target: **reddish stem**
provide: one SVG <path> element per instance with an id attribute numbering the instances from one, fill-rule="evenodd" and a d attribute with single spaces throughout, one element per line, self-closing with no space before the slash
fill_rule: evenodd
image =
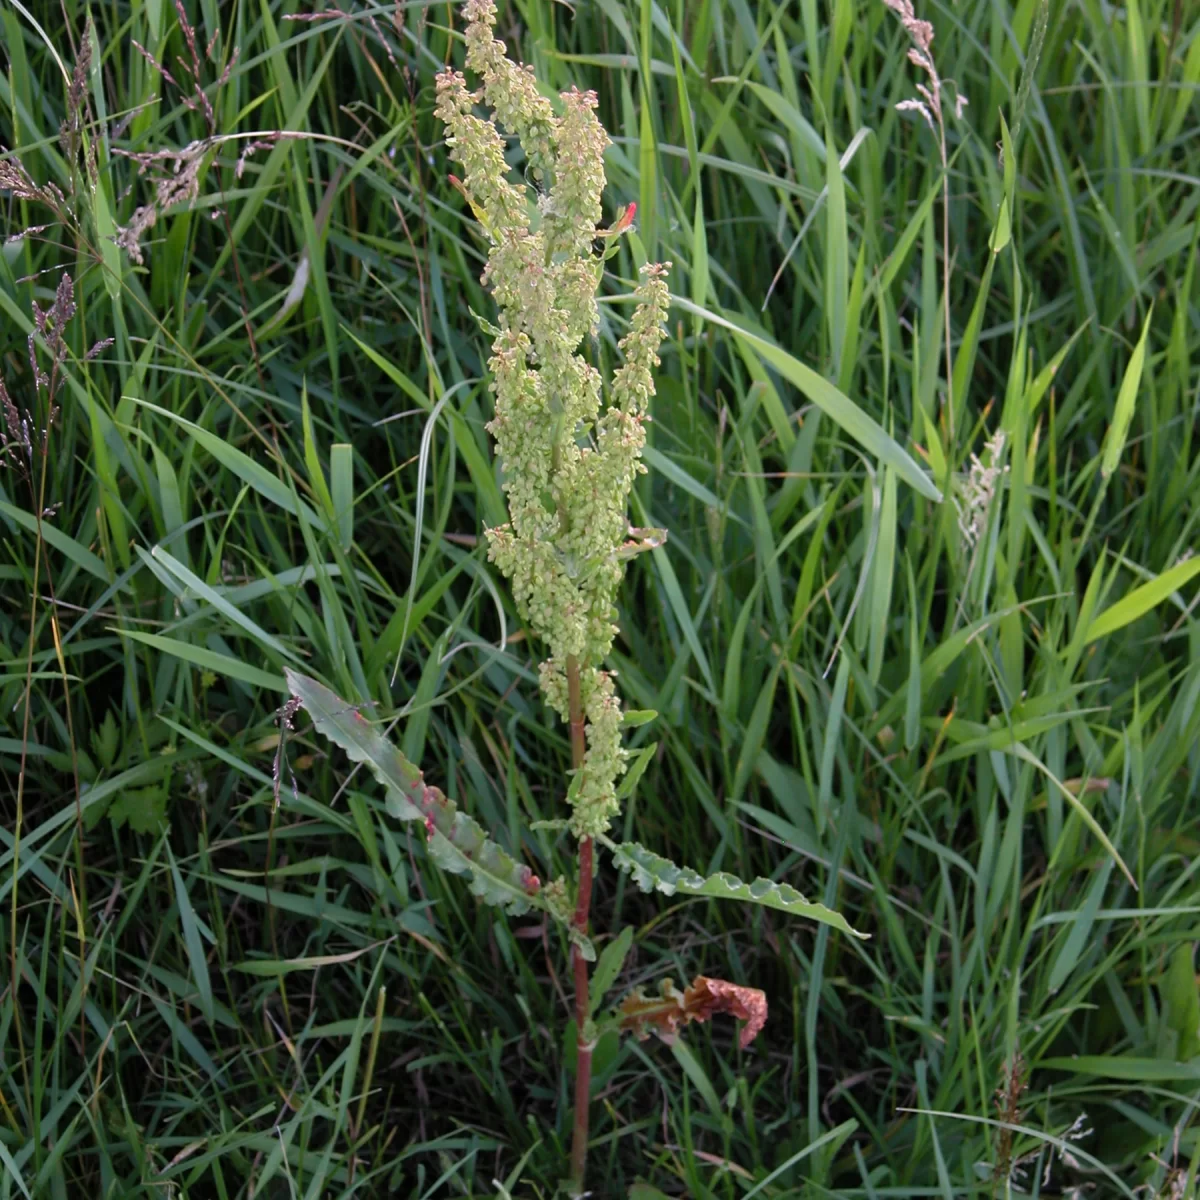
<path id="1" fill-rule="evenodd" d="M 577 1035 L 577 1055 L 574 1120 L 571 1162 L 571 1177 L 575 1194 L 583 1195 L 589 1132 L 589 1112 L 593 1045 L 585 1030 L 590 1019 L 589 972 L 587 961 L 576 945 L 573 949 Z M 582 770 L 586 751 L 585 724 L 581 694 L 580 666 L 577 658 L 569 655 L 566 666 L 570 731 L 573 765 L 576 770 Z M 578 887 L 574 926 L 585 937 L 588 931 L 590 905 L 593 888 L 594 854 L 592 838 L 582 838 L 579 843 Z"/>
<path id="2" fill-rule="evenodd" d="M 571 1163 L 571 1176 L 577 1196 L 583 1194 L 589 1133 L 589 1116 L 593 1045 L 586 1032 L 586 1026 L 590 1019 L 589 982 L 588 964 L 577 946 L 573 948 L 577 1035 L 577 1054 L 574 1123 Z M 586 838 L 579 842 L 579 892 L 574 924 L 585 936 L 588 928 L 588 911 L 592 889 L 594 856 L 592 839 Z"/>
<path id="3" fill-rule="evenodd" d="M 568 656 L 566 669 L 568 692 L 569 722 L 573 767 L 577 770 L 583 767 L 586 752 L 585 723 L 581 692 L 580 666 L 576 657 Z M 584 918 L 588 905 L 584 904 Z"/>

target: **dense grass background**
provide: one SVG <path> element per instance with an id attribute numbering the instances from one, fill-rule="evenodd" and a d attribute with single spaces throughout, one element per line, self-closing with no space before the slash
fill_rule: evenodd
<path id="1" fill-rule="evenodd" d="M 899 20 L 876 0 L 511 1 L 501 26 L 552 87 L 595 86 L 610 132 L 610 204 L 639 202 L 638 236 L 613 264 L 615 293 L 643 255 L 673 260 L 672 290 L 695 306 L 760 331 L 880 420 L 952 496 L 987 438 L 1003 430 L 1002 475 L 975 547 L 963 542 L 955 503 L 931 503 L 864 452 L 725 326 L 680 307 L 673 319 L 635 522 L 669 526 L 670 544 L 632 565 L 615 659 L 629 704 L 662 714 L 633 741 L 655 749 L 627 809 L 626 832 L 680 862 L 788 880 L 873 935 L 865 944 L 735 906 L 645 898 L 605 875 L 595 905 L 599 930 L 636 926 L 625 985 L 711 972 L 767 989 L 772 1019 L 745 1054 L 726 1022 L 680 1043 L 601 1046 L 592 1173 L 597 1195 L 725 1197 L 1194 1196 L 1200 1152 L 1200 1002 L 1196 984 L 1200 635 L 1189 556 L 1198 539 L 1200 20 L 1185 0 L 927 0 L 939 70 L 970 105 L 948 124 L 954 411 L 946 409 L 938 144 L 918 116 L 895 111 L 918 79 Z M 92 62 L 69 87 L 87 27 L 84 4 L 1 0 L 0 144 L 58 204 L 0 195 L 0 369 L 15 403 L 46 425 L 25 349 L 34 314 L 69 271 L 78 304 L 56 380 L 61 413 L 25 480 L 11 438 L 0 477 L 0 1197 L 550 1196 L 564 1171 L 566 954 L 556 935 L 480 907 L 385 818 L 377 789 L 298 724 L 274 806 L 283 665 L 296 662 L 391 719 L 405 750 L 545 878 L 564 868 L 567 843 L 522 829 L 559 811 L 567 742 L 538 704 L 531 648 L 475 538 L 502 511 L 487 439 L 479 241 L 453 189 L 431 109 L 433 73 L 455 49 L 453 5 L 353 6 L 345 20 L 294 21 L 295 0 L 186 0 L 196 58 L 167 0 L 95 4 Z M 161 211 L 136 262 L 112 240 L 180 161 L 130 159 L 216 136 L 194 159 L 196 194 Z M 1004 193 L 1001 116 L 1012 133 L 1011 242 L 991 251 Z M 596 352 L 610 360 L 626 309 L 612 306 Z"/>

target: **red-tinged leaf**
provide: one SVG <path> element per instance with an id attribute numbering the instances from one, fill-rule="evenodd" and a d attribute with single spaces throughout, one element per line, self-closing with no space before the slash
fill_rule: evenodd
<path id="1" fill-rule="evenodd" d="M 621 559 L 627 559 L 644 552 L 659 548 L 666 543 L 668 534 L 666 529 L 654 528 L 639 528 L 631 526 L 629 530 L 630 538 L 617 549 L 617 557 Z"/>
<path id="2" fill-rule="evenodd" d="M 707 993 L 707 1000 L 702 1010 L 703 1014 L 695 1019 L 705 1020 L 718 1012 L 728 1013 L 745 1022 L 739 1034 L 739 1045 L 744 1049 L 752 1042 L 764 1026 L 768 1015 L 768 1007 L 765 993 L 759 989 L 734 984 L 727 981 L 698 976 L 692 988 Z"/>
<path id="3" fill-rule="evenodd" d="M 313 720 L 316 729 L 345 750 L 353 761 L 365 764 L 386 788 L 389 813 L 400 820 L 422 822 L 431 858 L 443 869 L 470 877 L 471 891 L 486 903 L 501 906 L 514 915 L 520 915 L 532 908 L 543 908 L 540 879 L 525 865 L 512 858 L 504 849 L 488 838 L 484 829 L 440 790 L 426 783 L 420 770 L 354 707 L 316 681 L 289 669 L 286 673 L 289 690 Z"/>

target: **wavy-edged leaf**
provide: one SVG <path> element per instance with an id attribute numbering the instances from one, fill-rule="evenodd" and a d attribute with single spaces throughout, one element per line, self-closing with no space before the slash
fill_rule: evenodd
<path id="1" fill-rule="evenodd" d="M 803 917 L 828 925 L 852 936 L 865 939 L 869 936 L 853 929 L 841 915 L 822 904 L 810 901 L 789 885 L 760 878 L 748 883 L 729 873 L 719 873 L 706 877 L 687 867 L 682 867 L 636 843 L 619 844 L 608 842 L 615 864 L 630 875 L 641 890 L 649 892 L 656 889 L 668 895 L 676 893 L 759 904 L 799 917 Z"/>
<path id="2" fill-rule="evenodd" d="M 351 705 L 319 682 L 289 669 L 285 671 L 290 692 L 310 715 L 317 730 L 343 749 L 353 761 L 367 765 L 386 789 L 389 813 L 402 821 L 424 821 L 432 861 L 451 873 L 469 875 L 471 891 L 482 900 L 518 916 L 533 907 L 546 908 L 540 897 L 540 883 L 533 873 L 487 837 L 485 830 L 440 790 L 425 783 L 422 772 Z"/>

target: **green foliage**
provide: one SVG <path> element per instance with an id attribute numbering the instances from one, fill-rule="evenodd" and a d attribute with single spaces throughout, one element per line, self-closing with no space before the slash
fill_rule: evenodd
<path id="1" fill-rule="evenodd" d="M 1194 946 L 1185 944 L 1177 947 L 1172 954 L 1164 983 L 1163 992 L 1167 1028 L 1175 1035 L 1174 1058 L 1183 1063 L 1200 1056 L 1200 989 L 1194 964 Z"/>
<path id="2" fill-rule="evenodd" d="M 127 788 L 108 806 L 106 814 L 114 829 L 119 831 L 126 822 L 132 831 L 143 834 L 156 834 L 165 816 L 167 796 L 166 789 L 159 785 L 145 788 Z"/>
<path id="3" fill-rule="evenodd" d="M 1200 25 L 1191 3 L 921 2 L 941 77 L 971 101 L 948 121 L 953 424 L 944 418 L 942 182 L 937 144 L 918 115 L 894 111 L 916 82 L 902 25 L 880 2 L 514 3 L 503 6 L 499 28 L 551 87 L 597 90 L 612 213 L 637 200 L 637 226 L 609 244 L 589 362 L 610 377 L 641 263 L 670 259 L 673 307 L 631 520 L 671 538 L 629 561 L 611 657 L 625 704 L 661 717 L 622 736 L 643 772 L 611 834 L 713 874 L 785 881 L 872 935 L 866 942 L 756 906 L 640 892 L 624 874 L 597 889 L 597 923 L 635 930 L 614 993 L 717 970 L 767 991 L 772 1018 L 745 1055 L 730 1023 L 696 1029 L 672 1049 L 627 1041 L 598 1048 L 593 1154 L 606 1193 L 784 1200 L 1040 1192 L 1186 1197 L 1197 1179 L 1196 1060 L 1177 1060 L 1189 1002 L 1181 963 L 1196 943 L 1200 697 L 1196 551 Z M 186 3 L 213 123 L 177 60 L 192 61 L 173 3 L 93 4 L 96 52 L 75 89 L 97 172 L 60 140 L 86 16 L 81 5 L 0 1 L 0 160 L 23 163 L 33 199 L 0 185 L 0 370 L 15 406 L 46 428 L 26 341 L 68 270 L 76 289 L 49 446 L 29 486 L 6 446 L 0 462 L 0 1195 L 379 1196 L 552 1195 L 567 1138 L 557 926 L 475 903 L 460 878 L 419 866 L 422 828 L 389 818 L 380 786 L 298 725 L 276 811 L 272 775 L 286 666 L 402 720 L 403 751 L 545 880 L 567 873 L 571 839 L 533 823 L 560 818 L 567 736 L 543 714 L 527 631 L 480 541 L 508 517 L 488 438 L 482 245 L 448 179 L 434 107 L 436 71 L 462 59 L 460 9 L 437 6 L 294 22 L 322 5 Z M 883 431 L 947 501 L 929 499 L 876 444 L 865 442 L 752 337 L 785 351 Z M 1000 430 L 1003 467 L 971 548 L 958 531 L 958 483 Z M 994 1103 L 1018 1049 L 1028 1065 L 1011 1150 L 1020 1178 L 992 1180 L 1004 1146 Z M 165 819 L 145 835 L 92 816 L 141 789 L 161 789 Z M 1119 397 L 1145 330 L 1140 376 L 1114 469 L 1103 477 Z M 157 206 L 134 259 L 99 231 Z M 1082 818 L 1086 811 L 1131 871 L 1136 892 Z M 195 193 L 157 199 L 195 165 Z"/>
<path id="4" fill-rule="evenodd" d="M 604 998 L 620 974 L 632 945 L 634 931 L 631 926 L 626 926 L 601 952 L 590 985 L 590 1012 L 593 1017 L 601 1006 Z"/>

